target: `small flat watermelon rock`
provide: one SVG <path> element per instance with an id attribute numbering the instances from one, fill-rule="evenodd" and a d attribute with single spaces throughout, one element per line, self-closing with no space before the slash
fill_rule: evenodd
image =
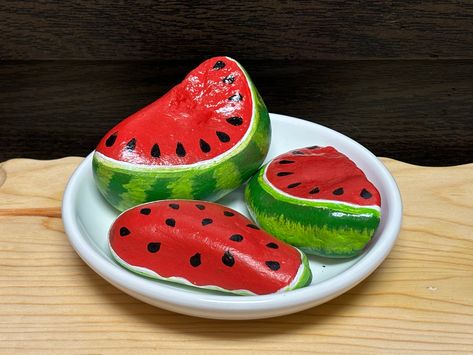
<path id="1" fill-rule="evenodd" d="M 351 257 L 359 254 L 371 239 L 379 223 L 381 201 L 379 192 L 353 161 L 332 147 L 318 147 L 314 146 L 295 150 L 278 156 L 263 168 L 249 182 L 245 191 L 245 198 L 251 214 L 263 229 L 292 245 L 299 247 L 308 253 L 331 257 Z"/>
<path id="2" fill-rule="evenodd" d="M 98 188 L 108 202 L 120 211 L 144 202 L 172 198 L 216 200 L 243 184 L 261 165 L 268 151 L 270 139 L 270 124 L 267 109 L 245 70 L 233 59 L 226 57 L 216 57 L 206 61 L 187 75 L 182 82 L 156 101 L 120 122 L 105 135 L 97 146 L 93 159 L 93 171 Z"/>
<path id="3" fill-rule="evenodd" d="M 197 287 L 222 291 L 245 295 L 259 295 L 285 291 L 302 287 L 310 283 L 311 273 L 306 256 L 299 250 L 273 237 L 256 226 L 246 217 L 231 209 L 214 203 L 189 200 L 164 200 L 140 205 L 126 211 L 117 218 L 109 231 L 109 241 L 112 254 L 119 264 L 137 273 L 153 278 L 175 282 Z"/>

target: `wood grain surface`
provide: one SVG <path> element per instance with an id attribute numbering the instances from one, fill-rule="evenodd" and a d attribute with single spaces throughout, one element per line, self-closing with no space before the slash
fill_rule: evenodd
<path id="1" fill-rule="evenodd" d="M 384 1 L 376 0 L 351 2 L 341 1 L 288 1 L 282 0 L 242 1 L 157 1 L 145 0 L 129 2 L 113 1 L 8 0 L 0 2 L 0 59 L 28 60 L 33 59 L 132 59 L 136 60 L 165 59 L 198 59 L 223 53 L 243 59 L 355 59 L 396 58 L 418 59 L 439 58 L 473 58 L 473 34 L 471 30 L 473 18 L 473 2 L 464 0 L 422 1 Z"/>
<path id="2" fill-rule="evenodd" d="M 245 61 L 241 62 L 251 75 L 270 111 L 298 117 L 330 127 L 355 139 L 378 155 L 416 164 L 439 166 L 473 162 L 473 61 Z M 5 149 L 0 149 L 0 161 L 18 157 L 42 159 L 50 159 L 70 155 L 84 156 L 94 149 L 101 137 L 119 121 L 159 97 L 184 78 L 188 71 L 199 64 L 201 58 L 195 61 L 140 62 L 104 61 L 0 62 L 0 141 Z"/>
<path id="3" fill-rule="evenodd" d="M 150 306 L 134 299 L 108 284 L 84 264 L 69 245 L 63 230 L 60 215 L 61 196 L 68 177 L 82 159 L 70 157 L 58 160 L 40 161 L 17 159 L 4 162 L 0 167 L 0 353 L 45 354 L 63 353 L 72 354 L 204 353 L 208 354 L 237 353 L 251 354 L 322 353 L 343 354 L 473 353 L 473 220 L 473 164 L 444 168 L 417 167 L 388 159 L 382 159 L 398 181 L 404 201 L 404 221 L 399 240 L 388 258 L 369 278 L 347 293 L 323 305 L 292 315 L 271 319 L 251 321 L 214 321 L 179 315 Z"/>

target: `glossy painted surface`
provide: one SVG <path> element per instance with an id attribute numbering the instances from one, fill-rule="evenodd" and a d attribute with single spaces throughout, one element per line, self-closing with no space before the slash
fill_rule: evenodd
<path id="1" fill-rule="evenodd" d="M 92 165 L 93 154 L 89 155 L 72 176 L 64 194 L 62 214 L 64 226 L 70 242 L 80 257 L 100 276 L 126 293 L 155 306 L 179 313 L 207 318 L 230 319 L 251 319 L 273 317 L 300 311 L 325 302 L 341 294 L 354 286 L 374 271 L 390 252 L 395 242 L 401 225 L 402 215 L 402 206 L 400 194 L 393 177 L 380 161 L 364 147 L 346 136 L 326 127 L 284 115 L 271 114 L 271 124 L 273 128 L 273 138 L 268 156 L 269 160 L 289 150 L 313 144 L 324 145 L 332 145 L 352 159 L 378 188 L 383 199 L 381 222 L 373 240 L 359 257 L 348 259 L 327 259 L 312 255 L 308 257 L 311 270 L 315 275 L 310 286 L 305 287 L 288 292 L 265 295 L 244 297 L 167 282 L 157 282 L 128 271 L 116 263 L 110 252 L 107 232 L 118 214 L 104 199 L 95 187 Z M 232 208 L 249 217 L 243 198 L 243 189 L 238 189 L 218 202 Z"/>
<path id="2" fill-rule="evenodd" d="M 237 188 L 254 174 L 261 165 L 268 151 L 271 135 L 269 116 L 265 104 L 248 76 L 238 63 L 234 62 L 240 69 L 239 79 L 233 82 L 245 87 L 242 82 L 244 74 L 250 94 L 241 94 L 243 100 L 237 102 L 226 99 L 224 107 L 232 109 L 238 106 L 242 116 L 223 115 L 221 124 L 227 129 L 234 128 L 241 137 L 236 145 L 228 130 L 229 141 L 221 134 L 223 130 L 207 123 L 202 127 L 203 122 L 210 117 L 204 117 L 198 109 L 196 119 L 192 118 L 193 110 L 186 114 L 194 124 L 203 118 L 197 127 L 186 126 L 179 134 L 187 139 L 193 140 L 198 139 L 200 149 L 193 158 L 183 165 L 183 158 L 188 157 L 187 150 L 185 156 L 179 157 L 186 148 L 183 144 L 177 146 L 174 134 L 169 133 L 168 137 L 176 146 L 173 151 L 167 150 L 170 155 L 165 158 L 180 165 L 137 164 L 113 159 L 98 151 L 94 152 L 93 165 L 94 177 L 99 190 L 108 202 L 121 212 L 138 204 L 161 199 L 201 199 L 215 201 Z M 205 130 L 212 128 L 212 136 L 214 140 L 206 140 L 212 152 L 211 143 L 220 149 L 228 145 L 228 150 L 210 159 L 195 162 L 203 153 L 200 138 L 196 136 L 195 127 Z M 223 61 L 223 59 L 209 62 L 205 65 L 214 64 L 210 69 L 212 75 L 226 68 L 214 69 L 215 64 Z M 160 144 L 159 149 L 160 157 L 155 161 L 163 161 L 165 151 Z M 247 107 L 252 107 L 250 119 L 245 116 Z M 101 143 L 102 149 L 111 136 L 105 136 Z M 117 152 L 128 151 L 128 144 L 133 138 Z M 166 129 L 171 130 L 179 125 L 171 123 Z M 111 140 L 112 148 L 118 143 L 118 133 L 117 140 Z M 158 153 L 152 144 L 150 153 Z M 248 124 L 247 131 L 241 136 L 244 126 Z M 135 140 L 132 145 L 136 149 L 139 140 Z M 207 94 L 213 98 L 211 89 Z M 190 95 L 193 91 L 182 91 Z M 222 144 L 217 145 L 215 138 Z M 191 74 L 187 78 L 193 78 Z M 137 122 L 142 120 L 138 117 Z"/>
<path id="3" fill-rule="evenodd" d="M 241 294 L 266 294 L 304 286 L 310 282 L 311 274 L 308 265 L 303 265 L 304 255 L 295 248 L 278 240 L 254 225 L 252 221 L 236 211 L 224 206 L 203 201 L 183 200 L 165 200 L 141 205 L 127 211 L 120 215 L 111 227 L 109 235 L 111 248 L 114 256 L 120 264 L 138 273 L 153 277 L 200 287 L 223 290 Z"/>
<path id="4" fill-rule="evenodd" d="M 328 257 L 352 257 L 361 253 L 373 236 L 380 221 L 380 214 L 378 210 L 364 207 L 356 207 L 330 202 L 307 201 L 288 197 L 279 193 L 271 187 L 267 185 L 263 178 L 263 171 L 251 179 L 246 188 L 245 193 L 248 209 L 253 217 L 263 229 L 280 239 L 303 250 L 308 253 Z"/>
<path id="5" fill-rule="evenodd" d="M 246 187 L 245 196 L 250 213 L 264 229 L 276 237 L 302 249 L 308 253 L 328 257 L 347 258 L 360 254 L 372 238 L 380 221 L 380 196 L 378 191 L 361 170 L 349 158 L 332 147 L 311 147 L 292 150 L 277 157 L 252 178 Z"/>
<path id="6" fill-rule="evenodd" d="M 277 157 L 269 164 L 265 171 L 265 179 L 275 188 L 291 196 L 314 200 L 325 200 L 346 202 L 363 206 L 375 205 L 380 207 L 381 201 L 379 193 L 375 186 L 371 183 L 353 161 L 332 147 L 324 147 L 312 146 L 293 150 Z"/>
<path id="7" fill-rule="evenodd" d="M 207 60 L 188 74 L 184 80 L 159 99 L 120 122 L 103 137 L 96 150 L 105 156 L 123 162 L 145 165 L 187 165 L 212 159 L 234 147 L 243 137 L 250 127 L 253 110 L 253 102 L 248 80 L 237 62 L 227 57 L 216 57 Z"/>

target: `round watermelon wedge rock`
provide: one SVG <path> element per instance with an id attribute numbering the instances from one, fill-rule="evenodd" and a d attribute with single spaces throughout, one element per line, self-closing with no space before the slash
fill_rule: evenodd
<path id="1" fill-rule="evenodd" d="M 157 200 L 174 198 L 216 200 L 240 186 L 260 167 L 268 151 L 271 132 L 268 112 L 260 96 L 248 75 L 239 63 L 229 57 L 216 57 L 206 61 L 189 73 L 184 80 L 159 99 L 120 122 L 105 135 L 98 145 L 93 157 L 93 173 L 99 190 L 110 204 L 121 211 L 141 203 Z"/>
<path id="2" fill-rule="evenodd" d="M 136 273 L 156 279 L 165 280 L 202 288 L 228 292 L 243 295 L 259 295 L 286 291 L 302 287 L 310 284 L 312 275 L 305 254 L 297 249 L 277 239 L 260 229 L 244 216 L 229 208 L 215 203 L 191 200 L 163 200 L 140 205 L 123 212 L 115 221 L 109 232 L 109 241 L 112 254 L 118 263 Z"/>
<path id="3" fill-rule="evenodd" d="M 261 227 L 276 237 L 309 253 L 327 257 L 352 257 L 360 254 L 371 239 L 379 223 L 381 214 L 381 201 L 379 192 L 352 160 L 332 147 L 313 147 L 298 149 L 282 154 L 263 167 L 249 182 L 245 191 L 245 199 L 250 212 Z"/>

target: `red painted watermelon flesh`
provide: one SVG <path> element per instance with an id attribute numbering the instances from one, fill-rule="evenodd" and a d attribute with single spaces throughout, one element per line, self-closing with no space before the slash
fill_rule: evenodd
<path id="1" fill-rule="evenodd" d="M 227 290 L 248 290 L 256 294 L 267 294 L 275 292 L 289 285 L 295 278 L 301 265 L 301 252 L 261 230 L 243 215 L 222 205 L 202 201 L 182 200 L 163 200 L 138 206 L 121 214 L 114 223 L 110 231 L 110 247 L 116 255 L 130 265 L 148 269 L 164 278 L 181 277 L 198 286 L 214 285 Z"/>
<path id="2" fill-rule="evenodd" d="M 235 61 L 227 57 L 216 57 L 206 61 L 189 73 L 184 80 L 159 99 L 122 121 L 107 133 L 97 146 L 97 151 L 116 160 L 130 163 L 148 165 L 187 165 L 211 159 L 223 154 L 239 143 L 250 127 L 253 110 L 253 103 L 249 83 L 243 71 Z"/>
<path id="3" fill-rule="evenodd" d="M 292 196 L 306 199 L 338 201 L 364 206 L 380 206 L 381 201 L 379 192 L 352 160 L 332 147 L 314 147 L 296 149 L 281 155 L 274 159 L 267 168 L 266 177 L 271 184 L 278 189 Z"/>

